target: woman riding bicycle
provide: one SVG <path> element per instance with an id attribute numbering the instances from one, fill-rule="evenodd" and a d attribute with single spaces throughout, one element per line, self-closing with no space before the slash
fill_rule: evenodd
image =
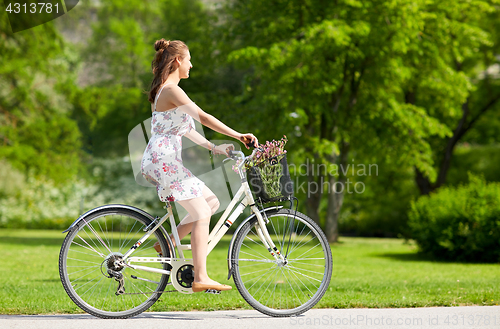
<path id="1" fill-rule="evenodd" d="M 206 267 L 207 249 L 209 230 L 210 218 L 219 207 L 219 201 L 212 191 L 199 179 L 183 166 L 181 155 L 182 145 L 182 135 L 215 154 L 225 154 L 234 148 L 232 144 L 215 145 L 206 139 L 194 129 L 194 119 L 215 131 L 236 139 L 246 144 L 259 145 L 256 137 L 250 133 L 240 134 L 197 106 L 178 85 L 181 79 L 187 79 L 192 66 L 190 51 L 184 42 L 178 40 L 168 41 L 162 39 L 155 42 L 156 55 L 152 63 L 152 68 L 154 76 L 149 94 L 149 100 L 152 104 L 152 136 L 144 153 L 141 167 L 143 176 L 150 182 L 156 186 L 158 195 L 161 201 L 174 200 L 188 212 L 177 227 L 180 239 L 191 232 L 192 255 L 195 275 L 192 287 L 193 293 L 209 289 L 220 290 L 230 290 L 231 286 L 221 284 L 209 278 Z M 160 252 L 162 248 L 158 245 L 154 247 Z"/>

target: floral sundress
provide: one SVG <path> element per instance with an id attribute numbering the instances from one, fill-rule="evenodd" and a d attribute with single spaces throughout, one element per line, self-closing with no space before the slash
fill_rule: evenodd
<path id="1" fill-rule="evenodd" d="M 201 180 L 196 177 L 183 165 L 181 156 L 182 146 L 182 136 L 195 128 L 194 121 L 190 115 L 184 112 L 178 107 L 174 109 L 162 112 L 156 112 L 156 106 L 157 100 L 165 84 L 156 95 L 152 117 L 151 126 L 151 136 L 143 156 L 141 164 L 141 170 L 142 174 L 146 180 L 156 186 L 158 195 L 162 202 L 173 199 L 176 201 L 186 200 L 202 196 L 202 190 L 205 184 Z"/>

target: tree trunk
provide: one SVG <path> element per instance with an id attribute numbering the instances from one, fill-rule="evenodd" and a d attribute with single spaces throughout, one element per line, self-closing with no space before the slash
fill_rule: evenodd
<path id="1" fill-rule="evenodd" d="M 427 195 L 434 190 L 434 188 L 431 183 L 428 177 L 423 174 L 419 169 L 415 167 L 415 180 L 418 187 L 421 195 Z"/>
<path id="2" fill-rule="evenodd" d="M 453 136 L 448 139 L 445 147 L 443 151 L 443 157 L 440 166 L 438 176 L 436 182 L 433 187 L 433 190 L 438 188 L 444 184 L 446 180 L 448 170 L 449 170 L 454 149 L 459 140 L 460 140 L 467 130 L 465 123 L 467 119 L 469 112 L 469 104 L 468 99 L 462 106 L 462 116 L 455 130 L 454 131 Z"/>
<path id="3" fill-rule="evenodd" d="M 500 99 L 500 95 L 497 95 L 483 106 L 469 121 L 467 119 L 470 113 L 469 104 L 469 98 L 462 106 L 462 116 L 457 125 L 453 133 L 453 136 L 446 140 L 446 144 L 442 151 L 443 155 L 440 163 L 438 175 L 436 182 L 433 185 L 426 176 L 415 167 L 415 179 L 418 187 L 419 187 L 421 195 L 426 195 L 445 184 L 448 171 L 450 167 L 454 149 L 463 136 L 466 134 L 482 115 L 494 106 Z"/>
<path id="4" fill-rule="evenodd" d="M 312 219 L 320 226 L 320 213 L 319 209 L 322 196 L 322 187 L 323 177 L 320 172 L 317 177 L 314 169 L 315 163 L 308 163 L 307 180 L 308 184 L 305 188 L 306 196 L 306 205 L 307 215 Z"/>
<path id="5" fill-rule="evenodd" d="M 335 176 L 328 174 L 329 189 L 328 198 L 328 203 L 325 233 L 329 242 L 337 242 L 339 234 L 338 229 L 338 221 L 343 203 L 346 178 L 342 173 L 341 169 L 337 180 Z M 345 168 L 347 164 L 349 151 L 349 143 L 342 140 L 340 143 L 340 159 L 339 164 L 341 168 Z"/>
<path id="6" fill-rule="evenodd" d="M 340 192 L 335 191 L 335 183 L 337 183 L 335 176 L 328 175 L 330 187 L 330 190 L 328 194 L 328 205 L 326 219 L 326 224 L 325 233 L 329 242 L 337 242 L 339 234 L 338 229 L 338 220 L 340 215 L 340 211 L 343 203 L 343 197 L 344 199 L 343 190 Z"/>

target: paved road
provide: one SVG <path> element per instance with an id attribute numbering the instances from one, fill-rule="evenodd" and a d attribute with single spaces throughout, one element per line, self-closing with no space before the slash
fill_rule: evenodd
<path id="1" fill-rule="evenodd" d="M 174 312 L 158 313 L 144 313 L 136 317 L 124 320 L 103 320 L 87 315 L 50 315 L 16 316 L 0 315 L 0 329 L 18 328 L 27 329 L 53 329 L 57 328 L 80 329 L 150 329 L 170 328 L 181 329 L 257 329 L 306 328 L 333 328 L 340 329 L 379 328 L 440 329 L 444 328 L 457 329 L 466 329 L 479 328 L 483 329 L 500 328 L 500 306 L 471 306 L 467 307 L 402 308 L 398 309 L 313 309 L 298 317 L 286 318 L 275 318 L 269 317 L 255 311 Z"/>

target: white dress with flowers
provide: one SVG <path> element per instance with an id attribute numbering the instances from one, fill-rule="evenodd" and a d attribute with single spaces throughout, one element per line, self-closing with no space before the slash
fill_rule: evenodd
<path id="1" fill-rule="evenodd" d="M 156 112 L 156 104 L 158 97 L 163 89 L 164 85 L 157 94 L 154 105 L 154 111 L 152 115 L 151 129 L 152 136 L 147 146 L 142 159 L 141 168 L 142 174 L 145 179 L 156 186 L 158 195 L 161 201 L 165 202 L 168 198 L 172 197 L 176 201 L 186 200 L 202 196 L 202 190 L 205 184 L 191 173 L 188 169 L 183 166 L 181 155 L 182 147 L 182 136 L 188 132 L 195 128 L 193 119 L 189 114 L 185 113 L 178 107 L 174 109 L 162 112 Z"/>

